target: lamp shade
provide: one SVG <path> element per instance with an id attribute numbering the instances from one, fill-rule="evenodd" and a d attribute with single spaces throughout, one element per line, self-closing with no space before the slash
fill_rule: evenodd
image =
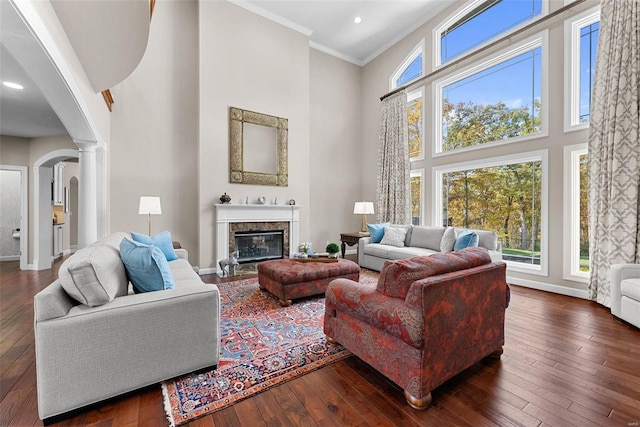
<path id="1" fill-rule="evenodd" d="M 363 215 L 371 214 L 375 214 L 373 204 L 372 202 L 356 202 L 354 206 L 354 214 L 365 214 Z"/>
<path id="2" fill-rule="evenodd" d="M 160 197 L 150 196 L 141 196 L 139 206 L 139 214 L 159 215 L 162 214 L 161 207 Z"/>

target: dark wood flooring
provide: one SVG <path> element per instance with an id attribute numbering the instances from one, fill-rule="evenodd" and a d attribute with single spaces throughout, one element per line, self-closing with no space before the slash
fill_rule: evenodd
<path id="1" fill-rule="evenodd" d="M 507 312 L 505 352 L 500 361 L 481 361 L 433 391 L 433 405 L 425 411 L 415 411 L 406 404 L 401 390 L 355 356 L 303 376 L 218 412 L 192 422 L 193 426 L 468 426 L 638 426 L 640 422 L 640 330 L 615 319 L 607 309 L 593 302 L 512 286 L 512 300 Z M 35 363 L 33 328 L 33 295 L 46 286 L 56 277 L 59 260 L 52 270 L 38 272 L 20 271 L 17 262 L 0 262 L 0 425 L 26 426 L 41 425 L 37 413 Z M 160 388 L 156 385 L 97 405 L 60 422 L 56 425 L 127 426 L 137 425 L 154 426 L 167 425 Z M 220 279 L 213 276 L 203 276 L 204 281 L 213 283 Z"/>

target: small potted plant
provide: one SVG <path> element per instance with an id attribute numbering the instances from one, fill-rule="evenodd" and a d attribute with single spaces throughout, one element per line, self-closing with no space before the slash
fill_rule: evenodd
<path id="1" fill-rule="evenodd" d="M 326 248 L 326 252 L 329 254 L 329 258 L 338 258 L 338 254 L 340 250 L 338 245 L 335 243 L 329 243 Z"/>

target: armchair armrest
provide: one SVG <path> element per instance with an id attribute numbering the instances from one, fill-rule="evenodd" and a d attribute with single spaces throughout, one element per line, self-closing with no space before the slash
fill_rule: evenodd
<path id="1" fill-rule="evenodd" d="M 372 286 L 363 284 L 347 279 L 336 279 L 327 287 L 325 305 L 326 305 L 324 331 L 326 335 L 332 337 L 332 321 L 340 312 L 370 325 L 402 340 L 416 348 L 421 348 L 424 338 L 424 329 L 422 319 L 422 313 L 408 306 L 403 299 L 383 295 Z"/>
<path id="2" fill-rule="evenodd" d="M 640 264 L 624 263 L 620 263 L 618 264 L 612 264 L 610 271 L 611 295 L 611 312 L 620 318 L 621 310 L 621 282 L 626 279 L 640 277 Z"/>

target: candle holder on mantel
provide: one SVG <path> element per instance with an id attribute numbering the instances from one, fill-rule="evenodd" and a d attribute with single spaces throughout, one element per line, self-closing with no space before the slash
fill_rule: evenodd
<path id="1" fill-rule="evenodd" d="M 224 204 L 229 204 L 231 200 L 231 197 L 225 192 L 220 198 L 221 203 Z"/>

